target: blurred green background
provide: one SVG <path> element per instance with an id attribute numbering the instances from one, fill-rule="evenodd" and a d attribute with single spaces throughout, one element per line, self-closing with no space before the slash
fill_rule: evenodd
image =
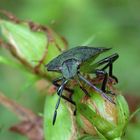
<path id="1" fill-rule="evenodd" d="M 105 0 L 107 1 L 99 0 L 41 0 L 37 1 L 33 0 L 0 0 L 0 8 L 5 9 L 15 14 L 18 18 L 26 20 L 30 20 L 46 25 L 48 25 L 52 28 L 58 33 L 65 37 L 68 41 L 69 47 L 74 47 L 80 45 L 87 44 L 91 46 L 102 47 L 111 47 L 113 48 L 110 52 L 105 55 L 109 55 L 116 52 L 120 55 L 119 59 L 115 62 L 114 67 L 114 72 L 119 80 L 118 89 L 121 90 L 124 94 L 128 93 L 140 97 L 140 30 L 140 1 L 136 0 Z M 0 90 L 4 92 L 8 97 L 22 104 L 26 107 L 31 108 L 35 112 L 40 113 L 43 109 L 44 100 L 44 96 L 37 92 L 33 84 L 30 88 L 24 89 L 29 82 L 28 74 L 24 72 L 14 68 L 0 64 Z M 0 140 L 26 140 L 26 138 L 17 134 L 8 131 L 9 126 L 13 124 L 18 121 L 16 116 L 0 105 Z M 140 120 L 138 120 L 137 124 L 130 124 L 126 133 L 126 140 L 138 140 L 140 136 Z M 6 53 L 0 48 L 1 56 Z M 104 57 L 103 54 L 100 59 Z"/>

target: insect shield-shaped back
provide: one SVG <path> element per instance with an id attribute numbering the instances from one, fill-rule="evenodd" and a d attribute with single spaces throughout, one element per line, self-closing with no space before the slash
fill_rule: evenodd
<path id="1" fill-rule="evenodd" d="M 61 54 L 53 59 L 47 64 L 46 65 L 47 70 L 50 71 L 54 71 L 61 72 L 62 68 L 62 65 L 66 65 L 67 62 L 68 67 L 69 65 L 77 67 L 77 65 L 80 66 L 78 65 L 83 65 L 83 64 L 91 61 L 93 62 L 96 57 L 100 54 L 106 51 L 110 50 L 110 48 L 99 48 L 84 46 L 77 46 L 79 47 L 75 47 L 71 49 L 65 51 Z M 72 67 L 74 68 L 72 70 L 76 68 Z M 71 71 L 71 70 L 72 69 L 68 70 Z M 64 67 L 63 69 L 65 69 Z M 64 70 L 63 71 L 64 73 Z"/>
<path id="2" fill-rule="evenodd" d="M 77 75 L 78 67 L 79 63 L 74 59 L 69 59 L 65 61 L 64 62 L 62 65 L 61 71 L 64 78 L 69 79 L 73 78 Z"/>

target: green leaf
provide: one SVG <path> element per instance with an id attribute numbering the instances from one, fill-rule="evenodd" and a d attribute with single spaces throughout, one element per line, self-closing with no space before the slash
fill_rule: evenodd
<path id="1" fill-rule="evenodd" d="M 43 54 L 44 54 L 45 48 L 46 50 L 47 41 L 45 33 L 39 32 L 35 32 L 31 31 L 29 27 L 27 25 L 23 24 L 17 24 L 4 20 L 0 20 L 0 26 L 3 37 L 11 44 L 12 44 L 18 55 L 19 56 L 24 59 L 25 59 L 29 62 L 33 64 L 32 61 L 35 60 L 39 60 L 41 59 Z"/>
<path id="2" fill-rule="evenodd" d="M 42 59 L 45 55 L 45 63 L 46 63 L 58 55 L 62 51 L 66 49 L 66 45 L 65 41 L 60 37 L 62 36 L 57 35 L 54 31 L 47 27 L 48 28 L 48 32 L 38 31 L 32 31 L 27 24 L 23 23 L 18 24 L 10 22 L 11 21 L 1 20 L 0 21 L 0 26 L 2 37 L 6 39 L 7 41 L 8 42 L 13 45 L 14 49 L 18 55 L 19 56 L 22 58 L 23 58 L 32 64 L 34 64 L 33 61 L 38 61 Z"/>
<path id="3" fill-rule="evenodd" d="M 56 120 L 55 125 L 52 124 L 53 118 L 55 107 L 56 104 L 58 99 L 58 95 L 56 94 L 52 95 L 54 96 L 47 96 L 46 99 L 44 113 L 44 129 L 45 139 L 48 140 L 69 140 L 75 137 L 76 130 L 74 126 L 73 118 L 73 114 L 65 103 L 63 99 L 62 98 L 59 107 L 57 111 L 57 116 Z"/>
<path id="4" fill-rule="evenodd" d="M 9 44 L 11 44 L 6 47 L 13 55 L 15 57 L 29 70 L 32 72 L 44 77 L 48 76 L 46 77 L 49 79 L 51 79 L 51 77 L 56 77 L 57 75 L 58 74 L 50 73 L 46 73 L 46 71 L 44 71 L 44 65 L 61 53 L 61 51 L 65 50 L 67 45 L 65 41 L 51 29 L 49 27 L 45 27 L 40 25 L 40 27 L 45 28 L 45 30 L 37 31 L 33 31 L 26 22 L 14 23 L 12 21 L 2 20 L 1 18 L 0 23 L 1 38 L 5 38 L 3 39 L 5 40 L 3 44 L 5 44 L 5 42 Z"/>

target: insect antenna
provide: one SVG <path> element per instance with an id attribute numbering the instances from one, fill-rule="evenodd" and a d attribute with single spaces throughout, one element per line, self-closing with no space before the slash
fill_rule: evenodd
<path id="1" fill-rule="evenodd" d="M 59 106 L 62 95 L 64 88 L 64 87 L 68 81 L 68 80 L 63 79 L 61 86 L 58 88 L 57 93 L 59 96 L 58 100 L 56 104 L 53 118 L 53 125 L 54 125 L 56 120 L 57 114 L 57 110 Z"/>

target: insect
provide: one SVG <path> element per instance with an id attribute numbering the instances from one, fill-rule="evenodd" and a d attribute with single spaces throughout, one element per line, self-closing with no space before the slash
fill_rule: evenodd
<path id="1" fill-rule="evenodd" d="M 106 95 L 106 86 L 108 78 L 108 76 L 109 76 L 116 80 L 116 82 L 118 82 L 117 78 L 113 75 L 113 62 L 120 56 L 116 53 L 99 61 L 95 63 L 93 63 L 95 60 L 100 54 L 105 52 L 111 49 L 112 48 L 99 48 L 84 46 L 79 46 L 74 48 L 73 48 L 66 51 L 61 54 L 52 60 L 46 65 L 45 64 L 45 68 L 46 66 L 48 71 L 55 71 L 63 74 L 62 75 L 62 76 L 58 78 L 53 81 L 53 84 L 58 87 L 57 92 L 57 93 L 59 97 L 57 102 L 56 105 L 53 118 L 53 125 L 54 125 L 56 120 L 57 114 L 57 110 L 59 106 L 60 102 L 61 97 L 62 98 L 66 100 L 76 106 L 76 104 L 72 99 L 67 97 L 62 94 L 64 89 L 68 91 L 70 91 L 72 90 L 65 86 L 67 84 L 69 80 L 73 79 L 77 80 L 80 86 L 80 87 L 86 95 L 89 95 L 87 91 L 82 86 L 79 81 L 83 81 L 84 82 L 92 88 L 99 93 L 108 100 L 113 103 L 114 103 L 114 101 Z M 81 72 L 84 73 L 92 74 L 92 73 L 97 75 L 100 74 L 104 75 L 104 78 L 101 87 L 101 89 L 98 88 L 84 77 L 85 76 L 82 76 Z M 109 72 L 106 72 L 106 69 L 109 68 Z M 100 65 L 101 67 L 103 64 L 103 67 L 99 69 Z M 61 84 L 58 83 L 61 82 Z"/>

